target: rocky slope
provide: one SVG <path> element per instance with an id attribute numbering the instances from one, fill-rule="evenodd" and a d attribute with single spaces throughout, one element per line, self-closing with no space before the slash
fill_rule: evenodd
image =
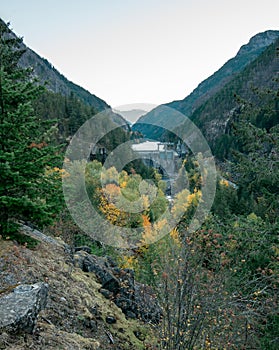
<path id="1" fill-rule="evenodd" d="M 152 308 L 156 303 L 149 291 L 144 293 L 141 285 L 135 283 L 131 271 L 119 269 L 113 262 L 98 258 L 88 253 L 85 247 L 78 249 L 72 255 L 67 246 L 61 240 L 51 239 L 36 231 L 24 227 L 23 233 L 40 238 L 40 243 L 35 247 L 22 246 L 13 241 L 0 239 L 0 317 L 5 311 L 6 317 L 1 317 L 0 328 L 0 349 L 65 349 L 69 350 L 100 349 L 156 349 L 151 326 L 138 319 L 147 317 L 150 323 L 156 313 Z M 41 311 L 42 307 L 36 309 L 39 314 L 21 318 L 21 314 L 29 314 L 23 310 L 27 304 L 30 308 L 30 301 L 26 304 L 26 299 L 18 290 L 37 290 L 40 285 L 48 289 L 48 294 L 45 308 Z M 7 314 L 7 300 L 17 300 L 9 310 L 11 314 L 17 315 L 15 320 Z M 15 321 L 16 325 L 6 326 L 9 320 Z M 17 305 L 19 304 L 22 312 L 18 312 Z M 134 296 L 137 289 L 138 296 Z"/>
<path id="2" fill-rule="evenodd" d="M 67 78 L 57 71 L 54 66 L 45 59 L 41 57 L 35 52 L 29 48 L 24 45 L 26 51 L 20 59 L 20 63 L 23 67 L 28 68 L 32 67 L 34 74 L 39 80 L 41 84 L 46 86 L 47 89 L 55 93 L 60 94 L 65 96 L 69 96 L 73 94 L 82 101 L 86 104 L 94 108 L 98 113 L 106 109 L 112 109 L 105 101 L 78 85 L 68 80 Z M 129 129 L 127 121 L 121 115 L 117 113 L 111 112 L 110 114 L 114 123 L 121 125 L 124 125 L 126 129 Z"/>
<path id="3" fill-rule="evenodd" d="M 93 107 L 98 111 L 111 107 L 103 100 L 81 87 L 74 83 L 70 81 L 64 76 L 56 70 L 54 66 L 45 59 L 41 57 L 35 52 L 29 48 L 24 45 L 26 51 L 21 58 L 20 61 L 21 66 L 26 68 L 31 67 L 33 68 L 34 75 L 37 76 L 42 84 L 46 84 L 47 89 L 55 93 L 59 93 L 63 95 L 69 95 L 73 93 L 79 98 L 87 104 Z"/>
<path id="4" fill-rule="evenodd" d="M 70 81 L 53 66 L 47 59 L 40 57 L 37 53 L 26 46 L 23 41 L 22 48 L 25 52 L 20 59 L 19 64 L 24 68 L 32 68 L 34 76 L 37 78 L 40 84 L 45 85 L 48 90 L 56 94 L 59 94 L 65 96 L 69 96 L 72 94 L 84 103 L 92 107 L 96 112 L 100 112 L 106 109 L 111 109 L 111 107 L 102 99 L 91 93 L 82 87 Z M 124 125 L 127 130 L 129 129 L 129 125 L 121 115 L 112 112 L 111 115 L 113 122 L 122 126 Z M 0 18 L 1 25 L 6 25 L 4 21 Z M 15 34 L 10 30 L 10 35 L 15 36 Z"/>
<path id="5" fill-rule="evenodd" d="M 239 97 L 257 106 L 267 102 L 266 99 L 274 100 L 274 94 L 270 91 L 278 91 L 278 58 L 279 38 L 274 43 L 269 46 L 260 56 L 246 67 L 243 72 L 235 77 L 205 103 L 192 114 L 191 118 L 201 130 L 205 136 L 211 147 L 215 147 L 218 140 L 223 135 L 228 132 L 231 122 L 238 116 L 240 105 L 236 97 Z M 261 91 L 271 92 L 266 94 L 265 98 L 261 97 Z"/>
<path id="6" fill-rule="evenodd" d="M 242 46 L 235 57 L 226 62 L 217 72 L 201 83 L 199 85 L 191 94 L 181 101 L 174 101 L 165 105 L 182 113 L 176 113 L 170 118 L 168 112 L 163 109 L 159 110 L 158 107 L 140 118 L 136 124 L 134 124 L 133 129 L 142 132 L 146 137 L 155 138 L 153 137 L 160 138 L 164 131 L 163 129 L 159 130 L 156 128 L 149 128 L 151 127 L 140 123 L 151 123 L 155 122 L 168 130 L 172 130 L 184 121 L 184 115 L 190 117 L 195 111 L 223 89 L 226 85 L 243 72 L 245 68 L 261 55 L 262 52 L 279 38 L 279 31 L 269 30 L 262 33 L 260 33 L 251 38 L 248 44 Z"/>

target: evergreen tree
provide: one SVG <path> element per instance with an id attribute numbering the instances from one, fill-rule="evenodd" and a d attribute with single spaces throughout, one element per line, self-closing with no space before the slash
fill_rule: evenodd
<path id="1" fill-rule="evenodd" d="M 273 111 L 273 118 L 269 117 L 269 124 L 274 123 L 275 125 L 268 130 L 265 128 L 260 128 L 248 121 L 259 115 L 263 116 L 266 110 L 270 108 L 268 104 L 263 103 L 260 109 L 256 109 L 253 105 L 243 110 L 240 121 L 234 123 L 233 133 L 237 141 L 236 143 L 237 149 L 233 152 L 234 158 L 233 172 L 237 175 L 239 203 L 243 210 L 239 213 L 248 213 L 254 211 L 256 215 L 274 222 L 278 220 L 278 196 L 279 186 L 278 188 L 279 172 L 278 158 L 279 150 L 279 131 L 278 127 L 275 123 L 277 119 L 277 112 L 275 108 Z"/>
<path id="2" fill-rule="evenodd" d="M 40 226 L 50 222 L 58 208 L 61 201 L 59 183 L 61 175 L 59 168 L 53 168 L 59 164 L 59 150 L 49 144 L 50 133 L 47 124 L 36 117 L 31 104 L 43 89 L 34 82 L 31 69 L 23 69 L 18 66 L 18 61 L 24 52 L 21 39 L 14 36 L 5 23 L 0 22 L 0 117 L 1 121 L 0 132 L 0 222 L 1 234 L 6 235 L 16 232 L 18 220 L 30 221 Z"/>

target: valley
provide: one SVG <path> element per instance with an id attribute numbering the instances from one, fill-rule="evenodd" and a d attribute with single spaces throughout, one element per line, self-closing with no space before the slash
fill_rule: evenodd
<path id="1" fill-rule="evenodd" d="M 279 214 L 279 93 L 278 78 L 279 31 L 269 30 L 257 34 L 239 49 L 238 53 L 185 98 L 158 106 L 136 105 L 115 109 L 102 99 L 67 79 L 53 65 L 26 46 L 4 21 L 0 20 L 0 286 L 0 349 L 18 350 L 29 349 L 56 349 L 79 350 L 89 349 L 172 350 L 247 349 L 276 350 L 279 338 L 278 297 L 279 248 L 278 244 Z"/>

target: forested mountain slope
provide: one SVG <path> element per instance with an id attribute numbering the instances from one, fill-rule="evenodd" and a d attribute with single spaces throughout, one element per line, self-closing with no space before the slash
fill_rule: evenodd
<path id="1" fill-rule="evenodd" d="M 58 72 L 54 66 L 47 60 L 41 57 L 35 52 L 26 46 L 26 51 L 22 57 L 20 61 L 20 65 L 25 68 L 32 67 L 34 73 L 39 79 L 42 83 L 46 83 L 47 89 L 53 92 L 68 96 L 73 93 L 81 100 L 87 104 L 93 107 L 98 111 L 102 110 L 110 107 L 106 102 L 83 88 L 72 82 L 68 80 L 65 76 Z"/>
<path id="2" fill-rule="evenodd" d="M 109 108 L 111 107 L 102 99 L 91 93 L 82 87 L 70 81 L 62 74 L 46 59 L 41 57 L 34 51 L 28 47 L 22 41 L 21 47 L 24 52 L 19 61 L 19 65 L 23 68 L 32 68 L 34 77 L 36 77 L 41 85 L 44 85 L 51 94 L 46 99 L 49 101 L 51 95 L 56 94 L 55 103 L 57 105 L 58 96 L 64 96 L 66 99 L 70 97 L 79 101 L 79 104 L 84 104 L 91 109 L 91 115 Z M 126 126 L 128 130 L 128 124 L 122 116 L 116 113 L 111 113 L 112 120 L 117 124 Z M 0 18 L 1 25 L 6 26 L 5 22 Z M 10 33 L 11 37 L 17 37 L 11 30 Z"/>
<path id="3" fill-rule="evenodd" d="M 184 122 L 184 115 L 191 118 L 191 115 L 201 106 L 212 97 L 222 90 L 226 85 L 236 77 L 241 74 L 248 65 L 261 55 L 261 53 L 279 37 L 279 31 L 269 30 L 262 33 L 260 33 L 251 38 L 248 44 L 242 46 L 235 57 L 226 62 L 219 70 L 207 79 L 200 83 L 196 89 L 191 94 L 181 101 L 174 101 L 165 105 L 182 113 L 177 113 L 175 117 L 170 118 L 167 112 L 157 107 L 139 119 L 137 123 L 133 126 L 134 130 L 142 132 L 147 137 L 160 139 L 165 130 L 145 125 L 143 123 L 154 123 L 161 125 L 162 128 L 170 129 Z"/>
<path id="4" fill-rule="evenodd" d="M 252 62 L 239 74 L 228 83 L 218 92 L 197 109 L 190 117 L 201 130 L 209 143 L 213 148 L 217 146 L 220 139 L 224 134 L 229 132 L 230 124 L 236 116 L 243 103 L 240 99 L 244 99 L 248 103 L 252 103 L 256 106 L 263 103 L 262 97 L 260 91 L 270 92 L 265 95 L 265 103 L 269 102 L 275 104 L 276 92 L 278 89 L 278 56 L 279 38 L 277 41 L 269 46 L 257 59 Z M 261 127 L 271 127 L 262 123 Z M 276 124 L 275 119 L 272 124 Z"/>

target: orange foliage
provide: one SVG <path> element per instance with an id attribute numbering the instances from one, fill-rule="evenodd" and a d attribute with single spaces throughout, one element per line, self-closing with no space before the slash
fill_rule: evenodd
<path id="1" fill-rule="evenodd" d="M 109 203 L 115 203 L 116 199 L 117 199 L 121 192 L 120 187 L 114 184 L 107 184 L 103 189 L 103 193 L 107 199 Z"/>
<path id="2" fill-rule="evenodd" d="M 119 226 L 125 226 L 126 220 L 126 213 L 117 208 L 115 204 L 114 204 L 117 198 L 120 193 L 120 189 L 117 185 L 113 184 L 108 184 L 101 190 L 100 191 L 100 206 L 99 208 L 106 218 L 110 223 Z"/>
<path id="3" fill-rule="evenodd" d="M 27 147 L 29 148 L 35 148 L 40 149 L 49 145 L 44 141 L 38 144 L 34 142 L 33 142 Z"/>

